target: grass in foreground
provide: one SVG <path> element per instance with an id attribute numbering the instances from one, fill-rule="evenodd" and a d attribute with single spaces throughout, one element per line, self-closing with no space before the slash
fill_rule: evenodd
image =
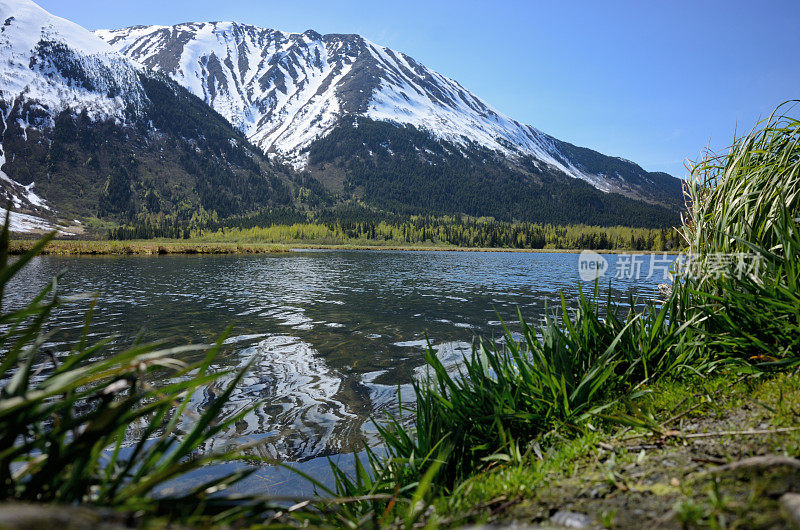
<path id="1" fill-rule="evenodd" d="M 800 194 L 800 127 L 797 120 L 779 116 L 734 144 L 726 156 L 699 164 L 689 191 L 694 203 L 684 231 L 691 252 L 699 257 L 745 253 L 758 258 L 759 268 L 745 275 L 731 267 L 682 276 L 666 303 L 637 313 L 609 303 L 602 310 L 595 299 L 581 298 L 575 311 L 562 304 L 560 320 L 549 320 L 536 333 L 523 322 L 522 339 L 507 333 L 504 345 L 481 343 L 457 375 L 447 372 L 432 352 L 428 352 L 429 377 L 415 384 L 415 404 L 407 417 L 388 417 L 379 427 L 389 453 L 385 458 L 369 452 L 368 462 L 356 461 L 353 475 L 333 467 L 338 480 L 330 498 L 297 505 L 290 519 L 352 527 L 443 525 L 486 514 L 463 513 L 472 502 L 501 514 L 512 506 L 509 490 L 532 499 L 522 492 L 548 483 L 555 493 L 546 508 L 548 518 L 554 502 L 585 495 L 581 481 L 569 483 L 583 469 L 619 496 L 635 494 L 628 472 L 649 457 L 640 440 L 656 445 L 731 436 L 759 415 L 736 415 L 737 407 L 763 406 L 778 424 L 796 420 L 797 376 L 780 375 L 771 380 L 766 374 L 792 371 L 798 367 L 800 242 L 798 201 Z M 11 321 L 10 334 L 32 328 L 15 338 L 12 361 L 3 361 L 4 383 L 0 411 L 19 402 L 31 407 L 31 424 L 8 414 L 4 420 L 21 434 L 6 438 L 0 456 L 6 455 L 8 498 L 25 498 L 27 489 L 40 483 L 13 479 L 20 466 L 36 471 L 49 458 L 60 458 L 65 446 L 90 466 L 68 468 L 70 475 L 95 486 L 78 500 L 124 507 L 136 503 L 155 515 L 171 504 L 156 502 L 143 490 L 118 502 L 112 497 L 93 498 L 91 494 L 115 484 L 126 485 L 136 464 L 118 476 L 96 463 L 105 448 L 114 448 L 128 424 L 104 423 L 90 415 L 94 407 L 117 407 L 132 392 L 103 400 L 103 388 L 134 375 L 124 371 L 91 381 L 102 385 L 93 392 L 81 394 L 83 386 L 58 388 L 66 404 L 60 416 L 34 414 L 50 402 L 27 404 L 34 392 L 13 393 L 33 380 L 34 356 L 41 358 L 42 328 L 47 313 L 35 308 Z M 671 507 L 661 515 L 678 524 L 726 526 L 722 517 L 743 517 L 741 509 L 761 509 L 758 483 L 748 504 L 730 504 L 716 479 L 706 502 L 693 492 L 704 489 L 664 472 L 666 459 L 652 468 L 651 496 L 663 492 Z M 178 521 L 201 520 L 205 525 L 235 519 L 240 524 L 263 523 L 276 514 L 261 500 L 247 499 L 234 506 L 203 489 L 179 501 Z M 798 442 L 793 435 L 750 446 L 750 453 L 781 450 L 785 455 L 798 456 Z M 182 411 L 178 394 L 170 408 L 147 418 L 153 430 L 139 441 L 144 452 L 149 436 L 158 440 L 158 425 L 170 425 L 172 411 Z M 147 471 L 169 461 L 179 469 L 198 461 L 185 453 L 174 457 L 164 450 L 146 459 Z M 695 414 L 719 411 L 731 427 L 708 435 L 703 429 L 721 429 L 722 424 L 704 423 Z M 113 435 L 77 447 L 93 421 Z M 63 491 L 66 481 L 57 475 L 40 475 L 43 491 Z M 613 525 L 619 506 L 595 512 L 597 520 Z M 739 393 L 742 376 L 758 376 L 761 385 Z M 29 256 L 0 272 L 0 281 L 13 274 Z M 721 463 L 734 453 L 703 455 L 709 463 Z M 69 423 L 85 407 L 89 415 L 84 422 Z M 28 440 L 47 439 L 52 431 L 57 438 L 38 446 Z M 175 473 L 156 474 L 148 484 Z M 161 367 L 186 372 L 168 362 Z M 193 443 L 178 437 L 178 447 Z M 691 465 L 686 452 L 677 455 Z"/>
<path id="2" fill-rule="evenodd" d="M 695 166 L 688 189 L 691 201 L 689 216 L 682 230 L 692 257 L 695 276 L 688 286 L 690 306 L 702 323 L 699 329 L 704 347 L 716 351 L 730 359 L 756 361 L 765 369 L 778 369 L 797 362 L 800 345 L 800 208 L 800 120 L 779 112 L 794 109 L 797 101 L 790 108 L 780 107 L 772 117 L 745 137 L 737 139 L 725 155 L 709 157 Z"/>
<path id="3" fill-rule="evenodd" d="M 797 412 L 800 408 L 800 378 L 785 373 L 776 377 L 753 377 L 745 379 L 732 373 L 693 381 L 693 390 L 688 392 L 685 383 L 665 382 L 655 385 L 649 395 L 638 402 L 638 407 L 653 418 L 661 432 L 655 435 L 651 429 L 612 428 L 609 432 L 590 431 L 539 455 L 487 469 L 462 483 L 453 495 L 437 500 L 436 509 L 440 523 L 457 524 L 473 520 L 501 524 L 516 520 L 545 523 L 558 511 L 569 511 L 587 515 L 596 525 L 621 528 L 684 528 L 779 528 L 788 526 L 778 508 L 781 495 L 800 486 L 800 477 L 790 462 L 800 454 L 800 431 L 797 427 Z"/>
<path id="4" fill-rule="evenodd" d="M 186 420 L 185 409 L 192 394 L 225 374 L 208 370 L 222 342 L 211 348 L 191 346 L 160 350 L 157 345 L 137 345 L 97 361 L 111 339 L 89 344 L 90 309 L 83 336 L 67 355 L 57 357 L 45 346 L 54 331 L 47 328 L 48 318 L 60 304 L 56 279 L 25 307 L 10 310 L 0 306 L 0 500 L 63 503 L 86 503 L 178 517 L 185 520 L 208 509 L 218 501 L 209 496 L 250 472 L 229 473 L 177 498 L 154 498 L 151 493 L 162 484 L 205 464 L 238 458 L 238 453 L 202 454 L 198 452 L 207 441 L 239 420 L 249 409 L 225 415 L 220 412 L 245 370 L 235 373 L 231 382 L 199 417 L 190 419 L 190 430 L 180 432 L 177 425 Z M 8 259 L 9 234 L 5 226 L 0 234 L 0 297 L 16 274 L 50 241 L 48 236 L 11 264 Z M 180 357 L 197 350 L 207 350 L 203 361 L 185 364 Z M 132 427 L 139 433 L 132 445 L 123 445 Z M 149 376 L 157 374 L 166 384 L 154 387 Z"/>
<path id="5" fill-rule="evenodd" d="M 619 317 L 619 308 L 609 304 L 602 316 L 593 302 L 582 297 L 574 314 L 563 303 L 560 321 L 550 321 L 536 334 L 524 324 L 521 341 L 508 334 L 503 346 L 482 343 L 457 376 L 449 375 L 430 351 L 427 360 L 433 375 L 415 386 L 416 401 L 410 422 L 390 417 L 381 433 L 391 453 L 386 460 L 370 459 L 372 479 L 357 483 L 341 480 L 339 494 L 399 492 L 429 484 L 430 499 L 457 495 L 467 478 L 502 462 L 529 462 L 532 454 L 541 455 L 585 436 L 589 430 L 624 424 L 662 432 L 656 417 L 640 412 L 637 405 L 649 387 L 665 379 L 688 389 L 700 379 L 719 373 L 734 374 L 794 370 L 800 363 L 800 229 L 800 121 L 779 115 L 736 142 L 725 156 L 707 159 L 696 166 L 688 189 L 693 205 L 684 231 L 691 257 L 700 265 L 680 276 L 665 304 Z M 392 503 L 376 504 L 353 506 L 353 518 L 392 509 Z M 758 263 L 755 269 L 739 270 L 740 258 Z"/>

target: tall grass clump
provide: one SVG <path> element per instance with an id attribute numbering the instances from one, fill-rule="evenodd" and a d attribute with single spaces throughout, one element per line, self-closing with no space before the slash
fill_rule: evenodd
<path id="1" fill-rule="evenodd" d="M 688 186 L 689 210 L 681 232 L 688 243 L 686 286 L 690 293 L 692 308 L 701 320 L 699 342 L 711 355 L 768 368 L 779 368 L 798 364 L 800 352 L 800 230 L 800 121 L 796 116 L 796 101 L 781 105 L 771 117 L 760 123 L 748 134 L 734 141 L 731 147 L 721 155 L 709 156 L 694 166 Z"/>
<path id="2" fill-rule="evenodd" d="M 644 314 L 622 308 L 610 301 L 602 308 L 596 292 L 592 299 L 580 294 L 577 308 L 572 312 L 562 297 L 561 318 L 547 318 L 539 330 L 528 325 L 520 315 L 521 339 L 517 339 L 507 328 L 502 343 L 482 341 L 458 372 L 450 374 L 431 350 L 426 355 L 430 376 L 413 385 L 417 400 L 414 409 L 416 445 L 406 444 L 401 449 L 419 456 L 431 454 L 440 446 L 448 447 L 448 457 L 439 477 L 439 484 L 453 485 L 496 454 L 524 449 L 553 430 L 581 432 L 590 418 L 595 417 L 619 399 L 634 399 L 644 386 L 683 366 L 684 360 L 681 356 L 681 321 L 666 318 L 671 306 L 666 305 Z"/>

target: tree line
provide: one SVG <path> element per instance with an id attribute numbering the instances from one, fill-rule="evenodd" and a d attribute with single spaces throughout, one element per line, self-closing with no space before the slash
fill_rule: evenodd
<path id="1" fill-rule="evenodd" d="M 468 248 L 494 248 L 539 249 L 555 248 L 572 249 L 663 251 L 679 249 L 682 244 L 677 232 L 673 229 L 634 228 L 621 226 L 607 227 L 583 225 L 559 225 L 522 222 L 505 222 L 492 219 L 460 216 L 400 216 L 395 214 L 377 215 L 374 219 L 364 218 L 363 212 L 353 211 L 351 216 L 337 216 L 331 211 L 322 214 L 286 209 L 277 209 L 261 213 L 257 216 L 192 228 L 165 219 L 162 224 L 139 224 L 112 229 L 109 234 L 110 239 L 190 238 L 211 241 L 249 243 L 290 243 L 408 245 L 449 245 Z"/>

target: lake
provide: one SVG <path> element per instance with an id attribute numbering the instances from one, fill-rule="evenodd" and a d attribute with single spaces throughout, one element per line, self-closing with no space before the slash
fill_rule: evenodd
<path id="1" fill-rule="evenodd" d="M 284 461 L 304 461 L 321 456 L 355 451 L 375 439 L 369 418 L 383 410 L 397 410 L 397 385 L 406 385 L 424 369 L 423 352 L 427 339 L 447 365 L 454 366 L 476 337 L 501 338 L 501 320 L 510 323 L 513 331 L 517 307 L 529 322 L 537 322 L 558 306 L 562 290 L 571 302 L 580 284 L 577 253 L 362 251 L 335 250 L 247 256 L 39 257 L 24 269 L 5 294 L 12 307 L 21 305 L 61 271 L 60 292 L 65 295 L 96 295 L 98 299 L 91 338 L 115 337 L 113 348 L 122 348 L 138 337 L 146 340 L 167 339 L 169 344 L 210 343 L 232 325 L 232 331 L 214 369 L 236 368 L 252 361 L 255 365 L 233 397 L 232 407 L 260 400 L 264 403 L 217 444 L 262 441 L 265 453 Z M 63 356 L 80 332 L 89 302 L 86 297 L 67 301 L 53 319 L 60 332 L 49 347 Z M 625 302 L 632 293 L 641 301 L 654 297 L 660 274 L 647 278 L 649 256 L 640 256 L 644 264 L 640 279 L 611 279 L 612 297 Z M 216 391 L 212 388 L 193 398 L 192 409 L 202 408 Z M 611 270 L 620 265 L 621 256 L 606 255 Z M 611 275 L 602 281 L 602 291 L 607 292 Z M 583 282 L 584 290 L 592 291 L 594 282 Z"/>

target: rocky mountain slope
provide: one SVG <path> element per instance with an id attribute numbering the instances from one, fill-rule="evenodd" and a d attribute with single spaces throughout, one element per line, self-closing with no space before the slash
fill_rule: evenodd
<path id="1" fill-rule="evenodd" d="M 303 33 L 289 33 L 232 22 L 184 23 L 174 26 L 141 26 L 95 32 L 114 48 L 154 70 L 165 73 L 205 101 L 246 134 L 249 139 L 264 150 L 281 154 L 299 168 L 308 167 L 307 150 L 315 141 L 330 134 L 347 114 L 414 127 L 466 150 L 476 145 L 502 155 L 514 164 L 526 159 L 541 171 L 554 171 L 585 181 L 600 190 L 658 202 L 675 195 L 675 183 L 665 183 L 663 176 L 650 174 L 632 162 L 577 148 L 503 115 L 456 82 L 432 70 L 407 55 L 376 44 L 359 35 L 322 35 L 310 30 Z"/>

